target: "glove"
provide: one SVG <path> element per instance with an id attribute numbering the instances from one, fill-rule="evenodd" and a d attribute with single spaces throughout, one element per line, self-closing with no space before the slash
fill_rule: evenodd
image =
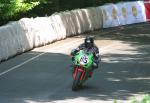
<path id="1" fill-rule="evenodd" d="M 73 56 L 77 55 L 75 54 L 80 50 L 76 49 L 74 49 L 71 51 L 71 55 Z"/>

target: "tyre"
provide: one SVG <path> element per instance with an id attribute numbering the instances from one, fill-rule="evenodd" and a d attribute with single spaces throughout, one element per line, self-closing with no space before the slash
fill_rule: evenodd
<path id="1" fill-rule="evenodd" d="M 78 90 L 80 85 L 81 85 L 80 82 L 80 78 L 82 73 L 80 72 L 78 72 L 75 79 L 74 79 L 72 87 L 72 91 L 77 91 Z"/>

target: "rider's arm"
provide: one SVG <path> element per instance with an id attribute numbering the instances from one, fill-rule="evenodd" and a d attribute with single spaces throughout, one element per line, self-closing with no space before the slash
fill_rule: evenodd
<path id="1" fill-rule="evenodd" d="M 83 47 L 83 44 L 79 45 L 75 50 L 74 48 L 71 52 L 72 57 L 73 56 L 75 56 L 78 51 L 79 53 L 79 49 L 80 51 Z"/>
<path id="2" fill-rule="evenodd" d="M 101 60 L 99 52 L 99 50 L 96 46 L 95 48 L 95 54 L 94 54 L 96 62 L 98 62 L 98 64 Z"/>
<path id="3" fill-rule="evenodd" d="M 73 49 L 71 52 L 71 56 L 73 56 L 79 51 L 77 49 Z"/>

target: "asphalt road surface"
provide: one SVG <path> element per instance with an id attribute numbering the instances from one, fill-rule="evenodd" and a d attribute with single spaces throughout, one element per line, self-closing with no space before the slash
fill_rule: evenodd
<path id="1" fill-rule="evenodd" d="M 112 28 L 99 30 L 87 33 L 77 36 L 68 38 L 51 44 L 43 47 L 37 48 L 33 50 L 17 56 L 6 61 L 0 64 L 0 103 L 101 103 L 106 102 L 113 103 L 113 100 L 116 99 L 125 103 L 133 96 L 139 97 L 143 94 L 150 93 L 150 23 L 141 23 L 143 24 L 138 24 L 126 26 Z M 98 69 L 94 71 L 93 77 L 86 82 L 81 90 L 74 92 L 71 90 L 72 84 L 72 79 L 70 67 L 71 61 L 70 57 L 68 56 L 71 50 L 79 45 L 87 35 L 92 35 L 95 39 L 95 43 L 99 48 L 102 60 Z"/>

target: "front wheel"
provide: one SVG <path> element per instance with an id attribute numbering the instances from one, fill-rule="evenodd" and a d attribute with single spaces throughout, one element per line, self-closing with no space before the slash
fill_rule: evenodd
<path id="1" fill-rule="evenodd" d="M 80 83 L 80 78 L 82 73 L 80 72 L 78 72 L 73 82 L 72 89 L 72 91 L 77 91 L 79 89 Z"/>

